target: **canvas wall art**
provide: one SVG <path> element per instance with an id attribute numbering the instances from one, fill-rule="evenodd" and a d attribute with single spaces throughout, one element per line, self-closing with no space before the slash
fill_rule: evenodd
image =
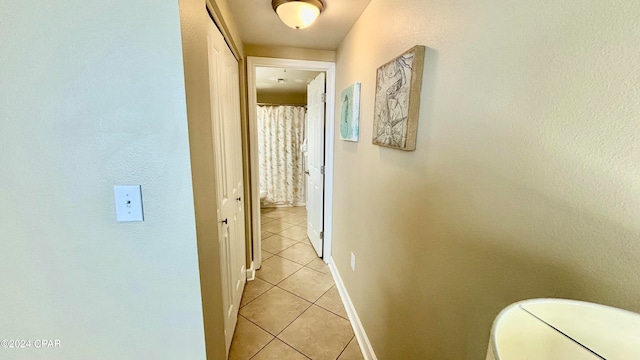
<path id="1" fill-rule="evenodd" d="M 422 75 L 424 64 L 425 46 L 416 46 L 377 69 L 376 92 L 374 110 L 374 118 L 373 143 L 379 145 L 407 151 L 415 150 L 422 80 Z"/>
<path id="2" fill-rule="evenodd" d="M 357 82 L 345 89 L 341 95 L 341 109 L 340 132 L 340 139 L 350 141 L 358 141 L 359 133 L 360 103 L 360 90 L 361 84 Z"/>

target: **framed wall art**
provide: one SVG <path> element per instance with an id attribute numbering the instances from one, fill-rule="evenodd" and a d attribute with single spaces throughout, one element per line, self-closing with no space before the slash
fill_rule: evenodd
<path id="1" fill-rule="evenodd" d="M 360 93 L 361 83 L 357 82 L 345 89 L 341 95 L 341 107 L 340 130 L 340 139 L 344 140 L 357 142 L 359 135 L 360 102 Z"/>
<path id="2" fill-rule="evenodd" d="M 424 62 L 425 47 L 420 45 L 412 48 L 396 58 L 378 68 L 377 73 L 373 131 L 373 144 L 409 151 L 415 150 L 420 100 Z"/>

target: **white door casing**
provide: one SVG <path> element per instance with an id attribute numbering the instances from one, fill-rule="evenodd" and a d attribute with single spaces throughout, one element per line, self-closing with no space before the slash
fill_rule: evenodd
<path id="1" fill-rule="evenodd" d="M 325 116 L 325 105 L 324 101 L 325 93 L 325 74 L 321 73 L 307 85 L 307 144 L 308 148 L 307 153 L 307 227 L 307 235 L 319 257 L 323 257 L 323 238 L 324 188 L 324 164 L 325 160 L 324 147 Z"/>
<path id="2" fill-rule="evenodd" d="M 251 269 L 255 270 L 261 268 L 261 237 L 259 187 L 258 182 L 253 180 L 258 178 L 258 163 L 259 159 L 257 149 L 258 143 L 257 114 L 256 67 L 271 67 L 315 71 L 321 71 L 326 73 L 326 97 L 325 158 L 324 209 L 324 226 L 323 259 L 327 264 L 330 260 L 332 240 L 331 235 L 332 231 L 333 175 L 333 152 L 335 137 L 334 110 L 336 89 L 335 84 L 335 63 L 331 62 L 274 58 L 257 57 L 249 56 L 247 60 L 249 131 L 249 142 L 247 150 L 250 155 L 251 196 L 252 200 L 251 210 L 252 226 L 252 264 Z"/>
<path id="3" fill-rule="evenodd" d="M 244 218 L 242 199 L 243 189 L 240 128 L 240 113 L 238 63 L 228 47 L 222 35 L 211 20 L 208 27 L 209 80 L 210 81 L 212 128 L 213 134 L 213 149 L 216 164 L 215 173 L 216 179 L 218 227 L 219 231 L 220 260 L 223 291 L 223 304 L 226 348 L 228 353 L 237 321 L 239 305 L 246 280 Z"/>

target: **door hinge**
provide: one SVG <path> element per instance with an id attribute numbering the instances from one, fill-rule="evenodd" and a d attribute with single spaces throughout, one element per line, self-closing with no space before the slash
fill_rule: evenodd
<path id="1" fill-rule="evenodd" d="M 319 235 L 320 239 L 323 240 L 324 238 L 324 233 L 322 230 Z"/>
<path id="2" fill-rule="evenodd" d="M 325 173 L 325 166 L 321 166 L 320 168 L 320 172 L 323 176 Z"/>
<path id="3" fill-rule="evenodd" d="M 322 93 L 321 96 L 321 100 L 324 104 L 326 101 L 326 93 Z"/>

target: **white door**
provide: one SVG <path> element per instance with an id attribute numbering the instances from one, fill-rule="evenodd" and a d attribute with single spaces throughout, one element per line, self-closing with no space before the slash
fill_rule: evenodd
<path id="1" fill-rule="evenodd" d="M 217 188 L 217 208 L 222 277 L 226 345 L 228 353 L 237 321 L 239 305 L 246 280 L 245 263 L 245 237 L 243 205 L 242 200 L 243 188 L 241 149 L 238 63 L 225 42 L 223 37 L 211 20 L 208 31 L 208 42 L 213 142 L 216 166 L 215 172 Z"/>
<path id="2" fill-rule="evenodd" d="M 233 315 L 236 320 L 246 280 L 246 239 L 244 205 L 243 199 L 244 193 L 244 179 L 242 153 L 241 121 L 240 106 L 239 69 L 238 62 L 228 47 L 225 47 L 226 53 L 226 73 L 228 77 L 227 86 L 227 98 L 229 103 L 223 112 L 225 124 L 229 125 L 231 131 L 230 138 L 232 143 L 231 150 L 228 155 L 232 164 L 231 185 L 232 198 L 235 203 L 233 218 L 233 223 L 235 236 L 233 240 L 234 247 L 233 252 L 235 273 L 234 273 Z M 233 334 L 232 331 L 229 338 L 229 345 Z"/>
<path id="3" fill-rule="evenodd" d="M 308 142 L 307 165 L 307 234 L 318 256 L 322 257 L 323 242 L 324 176 L 324 144 L 325 122 L 325 102 L 323 101 L 325 90 L 325 74 L 321 73 L 308 85 L 307 94 L 307 138 Z"/>

